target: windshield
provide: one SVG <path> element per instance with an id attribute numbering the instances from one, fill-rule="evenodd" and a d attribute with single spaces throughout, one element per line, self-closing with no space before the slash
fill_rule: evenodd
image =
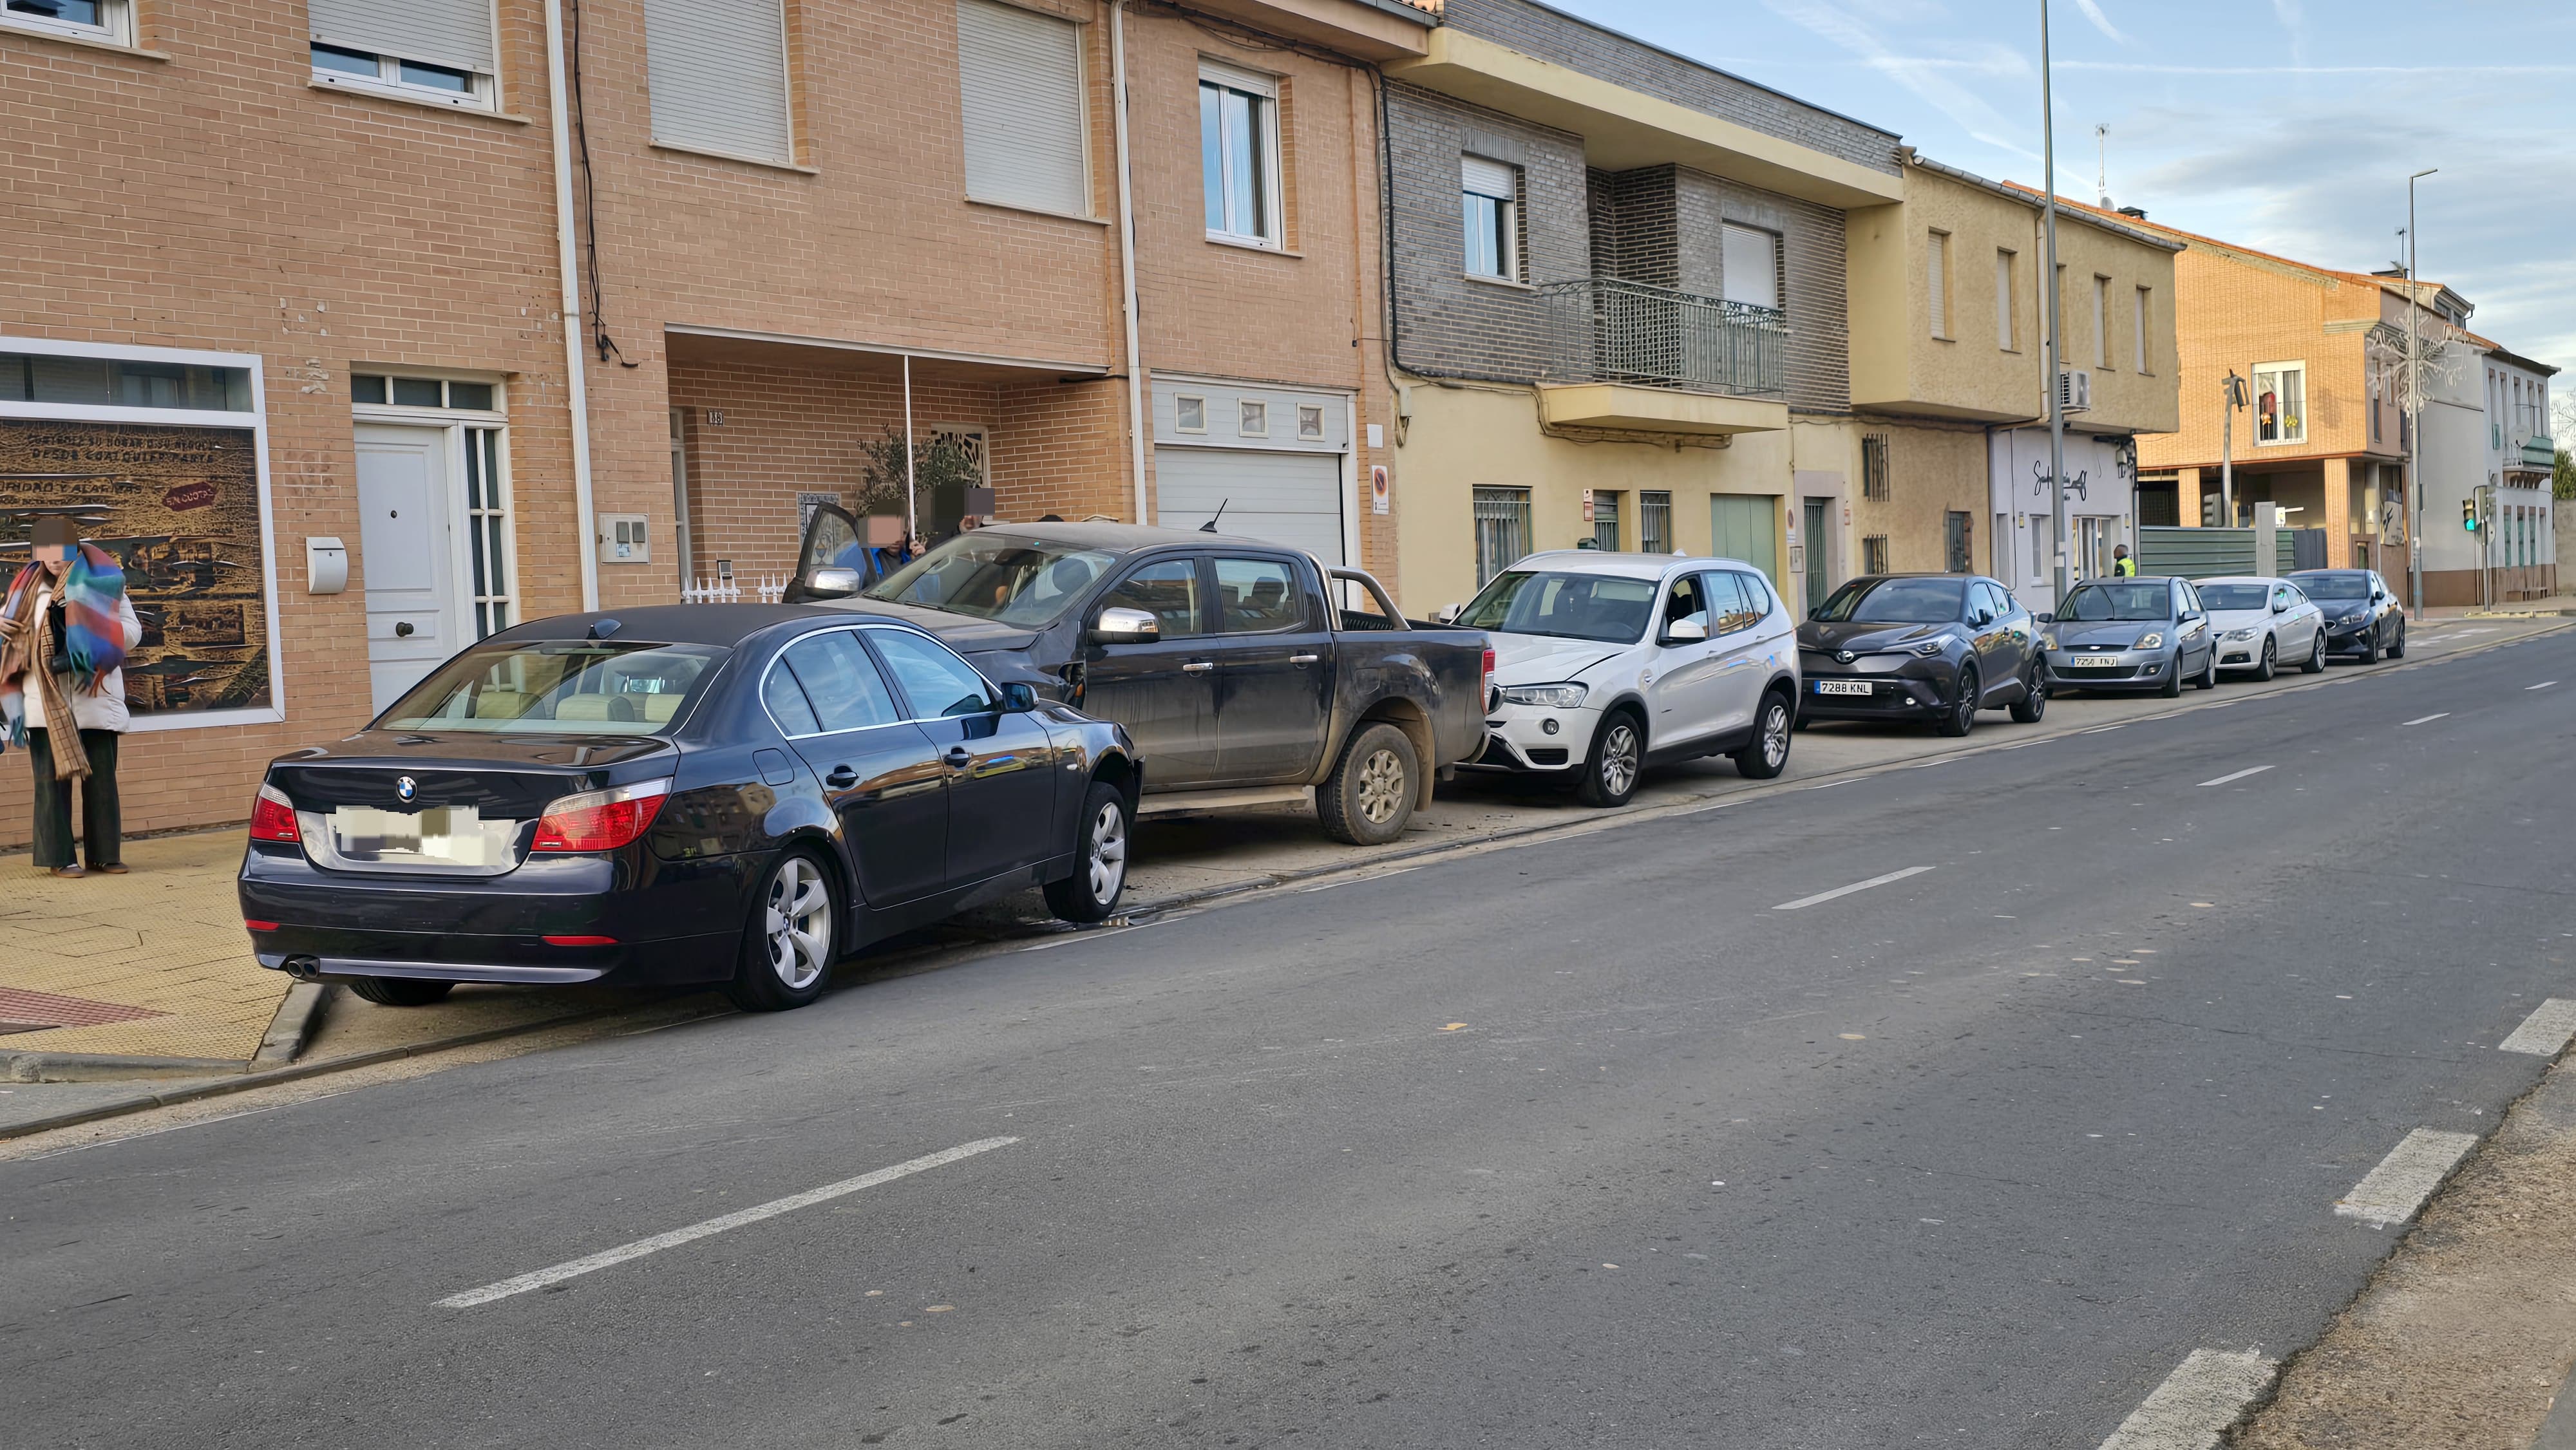
<path id="1" fill-rule="evenodd" d="M 2249 611 L 2266 610 L 2269 606 L 2269 586 L 2258 584 L 2219 584 L 2203 583 L 2197 587 L 2204 608 L 2211 611 Z"/>
<path id="2" fill-rule="evenodd" d="M 2161 621 L 2170 618 L 2171 589 L 2164 581 L 2142 583 L 2096 583 L 2083 585 L 2070 592 L 2056 613 L 2060 622 Z"/>
<path id="3" fill-rule="evenodd" d="M 2329 571 L 2296 574 L 2291 580 L 2313 598 L 2331 600 L 2349 600 L 2366 599 L 2370 593 L 2369 575 L 2362 571 Z"/>
<path id="4" fill-rule="evenodd" d="M 450 660 L 409 692 L 375 722 L 375 728 L 422 731 L 530 734 L 649 735 L 666 729 L 727 653 L 719 647 L 593 641 L 534 641 L 511 645 L 491 644 L 474 648 Z"/>
<path id="5" fill-rule="evenodd" d="M 1017 625 L 1042 627 L 1061 616 L 1116 559 L 1112 553 L 981 531 L 968 531 L 953 537 L 867 591 L 867 598 L 916 604 Z"/>
<path id="6" fill-rule="evenodd" d="M 1962 617 L 1965 581 L 1944 579 L 1888 579 L 1847 583 L 1818 607 L 1812 618 L 1827 622 L 1946 623 Z"/>
<path id="7" fill-rule="evenodd" d="M 1460 625 L 1501 632 L 1632 644 L 1642 638 L 1658 586 L 1655 580 L 1559 572 L 1507 571 L 1490 582 L 1459 618 Z"/>

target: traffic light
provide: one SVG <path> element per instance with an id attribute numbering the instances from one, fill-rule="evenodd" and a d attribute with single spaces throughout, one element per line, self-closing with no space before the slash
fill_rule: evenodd
<path id="1" fill-rule="evenodd" d="M 2221 527 L 2224 522 L 2222 515 L 2222 498 L 2215 494 L 2204 494 L 2201 500 L 2202 526 L 2212 528 Z"/>
<path id="2" fill-rule="evenodd" d="M 2480 528 L 2478 501 L 2473 497 L 2463 499 L 2463 526 L 2465 530 L 2474 533 Z"/>

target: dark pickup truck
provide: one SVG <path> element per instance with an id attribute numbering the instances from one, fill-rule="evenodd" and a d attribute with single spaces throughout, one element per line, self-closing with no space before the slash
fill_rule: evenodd
<path id="1" fill-rule="evenodd" d="M 1357 571 L 1325 568 L 1295 548 L 1221 535 L 1104 522 L 994 525 L 956 535 L 864 591 L 871 602 L 914 606 L 905 613 L 1002 684 L 1017 682 L 1126 728 L 1143 759 L 1144 813 L 1312 800 L 1327 832 L 1354 845 L 1394 840 L 1440 778 L 1481 751 L 1491 654 L 1481 631 L 1405 620 L 1374 578 Z M 855 519 L 826 504 L 809 523 L 788 602 L 826 602 L 860 593 L 865 552 Z"/>

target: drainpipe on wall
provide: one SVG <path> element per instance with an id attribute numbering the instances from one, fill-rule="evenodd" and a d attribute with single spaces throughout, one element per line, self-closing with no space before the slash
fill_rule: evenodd
<path id="1" fill-rule="evenodd" d="M 580 282 L 575 228 L 573 162 L 567 87 L 562 0 L 545 0 L 545 22 L 558 240 L 574 492 L 578 528 L 582 609 L 587 612 L 599 609 L 596 526 L 593 501 Z"/>
<path id="2" fill-rule="evenodd" d="M 1117 168 L 1124 332 L 1131 432 L 1131 470 L 1136 524 L 1149 523 L 1146 469 L 1146 442 L 1142 368 L 1139 352 L 1138 293 L 1136 275 L 1131 165 L 1128 120 L 1128 90 L 1123 23 L 1125 13 L 1124 0 L 1113 0 L 1111 11 L 1111 38 L 1113 69 L 1113 110 Z"/>

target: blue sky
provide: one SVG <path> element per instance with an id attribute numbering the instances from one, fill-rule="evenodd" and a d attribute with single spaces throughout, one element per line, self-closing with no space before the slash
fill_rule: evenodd
<path id="1" fill-rule="evenodd" d="M 2576 8 L 2562 0 L 2450 0 L 2433 6 L 2372 0 L 2052 0 L 2060 193 L 2091 200 L 2097 179 L 2095 125 L 2107 125 L 2108 189 L 2115 204 L 2143 206 L 2155 220 L 2318 264 L 2369 271 L 2399 258 L 2409 171 L 2441 168 L 2417 185 L 2421 268 L 2477 305 L 2472 327 L 2508 348 L 2576 370 L 2576 136 L 2566 124 L 2566 99 L 2576 92 Z M 1551 0 L 1584 17 L 1898 133 L 1925 154 L 1989 177 L 2038 184 L 2042 166 L 2037 0 Z"/>

